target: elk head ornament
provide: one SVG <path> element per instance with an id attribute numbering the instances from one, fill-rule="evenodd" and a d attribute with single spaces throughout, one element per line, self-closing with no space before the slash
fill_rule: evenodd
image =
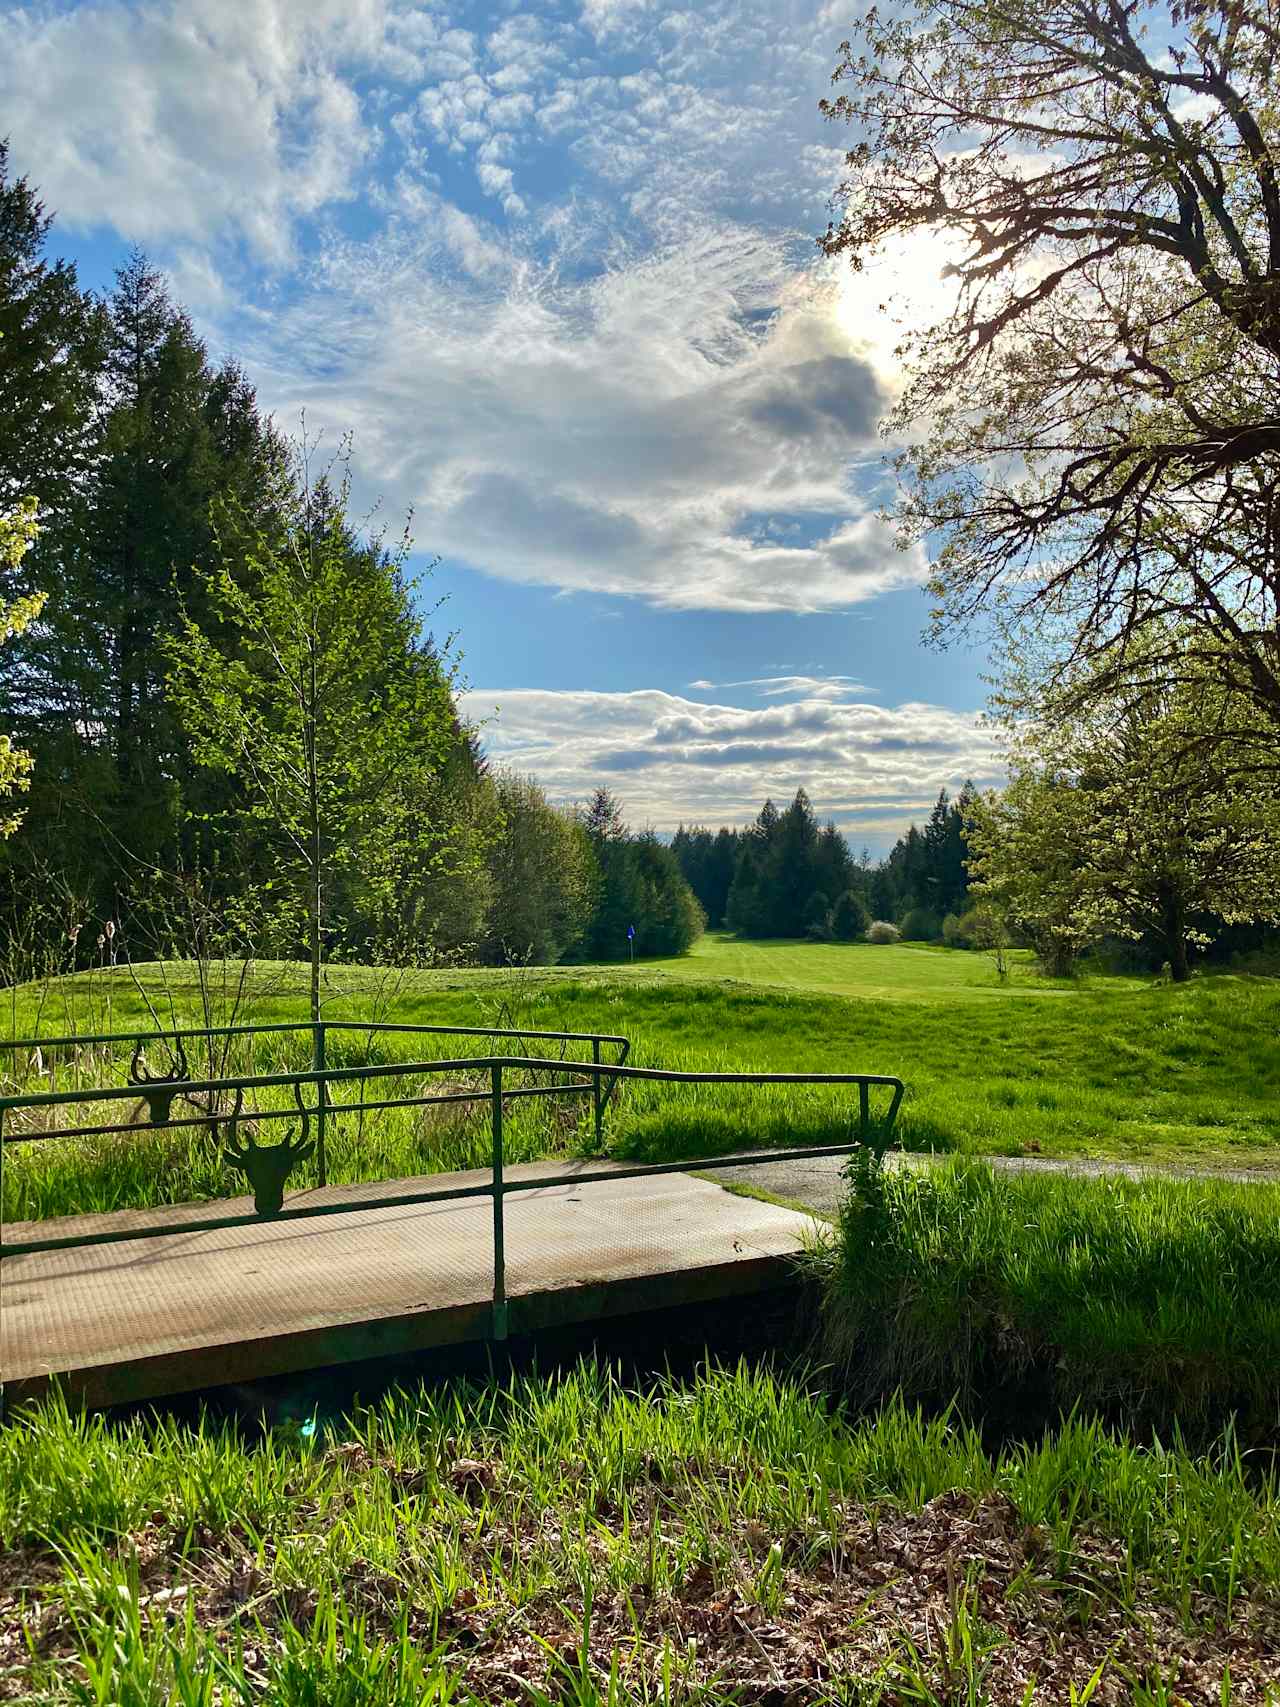
<path id="1" fill-rule="evenodd" d="M 243 1098 L 243 1091 L 237 1091 L 235 1106 L 227 1122 L 224 1155 L 227 1164 L 243 1173 L 253 1190 L 255 1209 L 260 1216 L 270 1219 L 282 1210 L 285 1184 L 295 1165 L 309 1157 L 315 1147 L 309 1136 L 309 1115 L 303 1103 L 300 1086 L 295 1084 L 294 1093 L 301 1119 L 300 1131 L 295 1135 L 291 1128 L 282 1142 L 271 1146 L 258 1145 L 250 1132 L 245 1131 L 243 1144 L 237 1141 Z"/>

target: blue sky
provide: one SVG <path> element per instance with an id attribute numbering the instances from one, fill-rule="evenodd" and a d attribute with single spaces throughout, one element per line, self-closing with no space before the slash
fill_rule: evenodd
<path id="1" fill-rule="evenodd" d="M 979 646 L 939 655 L 922 646 L 924 554 L 899 552 L 877 511 L 891 490 L 878 423 L 901 380 L 894 352 L 900 330 L 943 304 L 942 253 L 923 242 L 854 276 L 815 250 L 849 139 L 817 115 L 849 16 L 833 6 L 739 0 L 669 10 L 645 0 L 587 0 L 527 7 L 426 5 L 385 0 L 88 0 L 0 9 L 0 103 L 16 169 L 36 181 L 57 218 L 54 246 L 101 288 L 135 240 L 165 269 L 215 355 L 235 354 L 284 428 L 353 434 L 359 498 L 397 527 L 411 509 L 420 565 L 441 558 L 424 597 L 448 597 L 437 624 L 459 630 L 473 712 L 495 757 L 533 771 L 558 799 L 582 798 L 601 780 L 619 793 L 634 824 L 738 821 L 803 783 L 857 844 L 879 850 L 944 787 L 997 776 L 989 740 L 974 721 L 984 697 Z"/>

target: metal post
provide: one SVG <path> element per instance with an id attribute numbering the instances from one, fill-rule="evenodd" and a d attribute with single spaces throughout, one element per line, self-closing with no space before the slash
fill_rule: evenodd
<path id="1" fill-rule="evenodd" d="M 869 1140 L 870 1114 L 870 1087 L 865 1081 L 859 1084 L 860 1124 L 860 1141 L 865 1145 Z"/>
<path id="2" fill-rule="evenodd" d="M 3 1245 L 3 1188 L 4 1166 L 4 1118 L 5 1110 L 0 1107 L 0 1249 Z M 3 1367 L 0 1367 L 0 1423 L 7 1421 L 7 1411 L 5 1400 Z"/>
<path id="3" fill-rule="evenodd" d="M 326 1131 L 327 1097 L 327 1083 L 322 1079 L 317 1082 L 317 1124 L 316 1153 L 319 1185 L 323 1188 L 327 1183 Z M 313 1026 L 313 1072 L 322 1073 L 326 1070 L 326 1030 L 324 1021 L 314 1021 Z"/>
<path id="4" fill-rule="evenodd" d="M 507 1339 L 508 1313 L 505 1282 L 504 1205 L 502 1101 L 502 1065 L 496 1061 L 492 1067 L 492 1179 L 494 1278 L 492 1331 L 494 1340 Z"/>
<path id="5" fill-rule="evenodd" d="M 593 1076 L 593 1092 L 595 1137 L 597 1150 L 601 1148 L 603 1143 L 603 1111 L 601 1075 L 597 1071 Z M 593 1061 L 598 1069 L 600 1062 L 600 1041 L 598 1037 L 593 1039 L 592 1045 Z"/>

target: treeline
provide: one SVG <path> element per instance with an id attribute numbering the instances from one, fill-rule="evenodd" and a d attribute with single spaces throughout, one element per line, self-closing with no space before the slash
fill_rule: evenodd
<path id="1" fill-rule="evenodd" d="M 834 823 L 819 826 L 804 788 L 782 812 L 769 799 L 752 825 L 744 829 L 679 826 L 671 847 L 712 928 L 723 928 L 749 938 L 800 938 L 850 941 L 862 936 L 874 921 L 885 921 L 910 940 L 942 939 L 945 919 L 964 913 L 968 900 L 965 825 L 976 795 L 970 783 L 952 800 L 943 789 L 923 830 L 912 826 L 881 863 L 873 866 L 865 850 L 856 861 Z"/>
<path id="2" fill-rule="evenodd" d="M 406 567 L 407 539 L 392 549 L 348 522 L 344 450 L 322 459 L 315 443 L 290 444 L 258 407 L 251 382 L 233 361 L 215 362 L 146 256 L 133 253 L 104 301 L 79 286 L 74 267 L 46 255 L 51 221 L 28 182 L 11 177 L 0 145 L 0 518 L 16 518 L 4 553 L 0 611 L 22 615 L 0 653 L 0 720 L 13 760 L 3 774 L 15 805 L 0 842 L 0 947 L 9 975 L 121 955 L 180 954 L 213 935 L 263 953 L 311 956 L 314 974 L 322 958 L 547 962 L 679 951 L 701 929 L 702 915 L 668 848 L 629 830 L 603 790 L 584 813 L 553 807 L 532 779 L 492 772 L 456 703 L 455 660 L 422 624 Z"/>
<path id="3" fill-rule="evenodd" d="M 1069 976 L 1083 957 L 1123 971 L 1167 968 L 1175 981 L 1186 978 L 1196 955 L 1210 963 L 1275 950 L 1280 919 L 1280 791 L 1267 779 L 1250 790 L 1205 764 L 1191 743 L 1197 728 L 1225 717 L 1220 688 L 1209 679 L 1200 693 L 1182 685 L 1159 703 L 1153 695 L 1142 717 L 1074 716 L 1065 704 L 1038 723 L 1024 723 L 1009 748 L 1010 780 L 1005 789 L 981 794 L 968 782 L 953 798 L 943 789 L 923 826 L 911 825 L 879 863 L 853 858 L 835 825 L 818 826 L 804 789 L 782 813 L 768 800 L 753 824 L 743 829 L 680 826 L 671 847 L 710 924 L 748 938 L 930 942 L 971 949 L 1031 948 L 1048 975 Z"/>

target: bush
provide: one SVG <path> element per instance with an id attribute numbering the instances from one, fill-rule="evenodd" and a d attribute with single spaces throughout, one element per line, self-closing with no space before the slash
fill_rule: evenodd
<path id="1" fill-rule="evenodd" d="M 835 940 L 843 942 L 855 942 L 866 934 L 871 923 L 870 916 L 862 899 L 856 891 L 848 890 L 839 897 L 832 911 L 830 923 L 830 933 Z"/>
<path id="2" fill-rule="evenodd" d="M 998 913 L 989 905 L 978 904 L 959 915 L 950 912 L 942 922 L 942 939 L 952 947 L 977 950 L 991 950 L 1002 944 L 1008 946 L 1008 934 Z"/>
<path id="3" fill-rule="evenodd" d="M 942 927 L 937 915 L 929 909 L 922 907 L 914 907 L 907 912 L 901 923 L 901 938 L 906 941 L 932 942 L 941 939 Z"/>
<path id="4" fill-rule="evenodd" d="M 901 937 L 901 933 L 897 927 L 889 921 L 877 920 L 870 925 L 866 932 L 866 939 L 869 943 L 880 944 L 888 944 L 897 943 Z"/>

